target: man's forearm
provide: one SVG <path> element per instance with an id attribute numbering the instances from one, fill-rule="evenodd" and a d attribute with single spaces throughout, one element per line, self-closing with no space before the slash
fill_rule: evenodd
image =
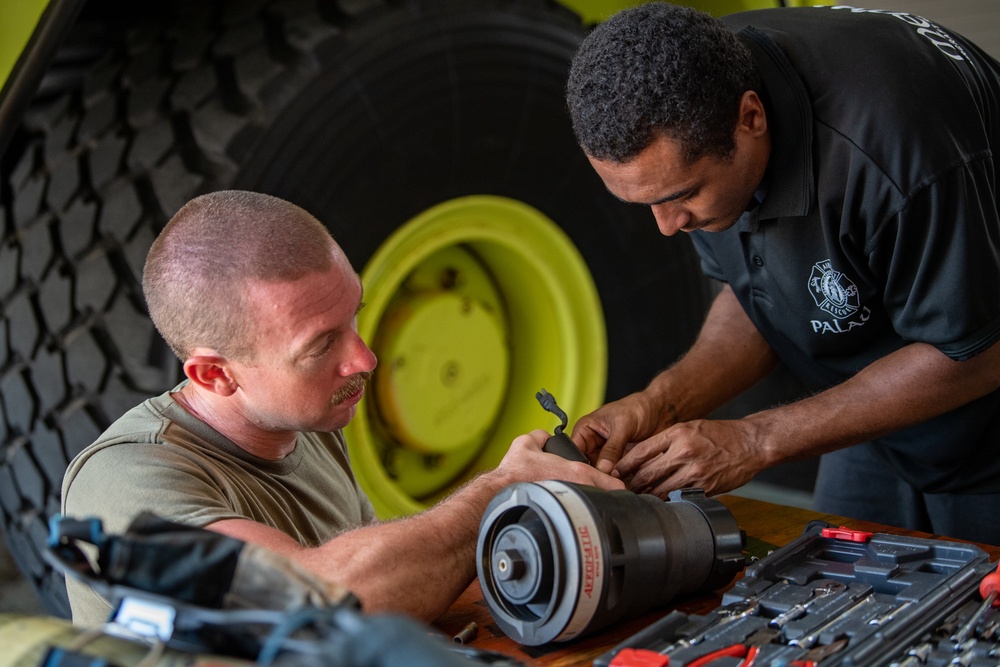
<path id="1" fill-rule="evenodd" d="M 688 352 L 671 367 L 654 378 L 645 391 L 650 401 L 656 405 L 663 419 L 658 431 L 678 422 L 702 417 L 750 387 L 767 375 L 777 365 L 777 357 L 752 323 L 736 299 L 730 287 L 726 285 L 715 299 L 696 340 Z"/>
<path id="2" fill-rule="evenodd" d="M 305 547 L 275 528 L 247 519 L 222 520 L 210 525 L 213 530 L 269 548 L 293 560 L 320 577 L 338 583 L 358 595 L 367 612 L 390 611 L 403 612 L 427 621 L 433 620 L 447 609 L 476 576 L 475 553 L 480 521 L 489 503 L 504 487 L 515 482 L 545 479 L 559 479 L 609 489 L 624 489 L 622 481 L 599 472 L 585 463 L 568 461 L 541 451 L 548 433 L 537 430 L 515 438 L 498 468 L 481 474 L 433 507 L 419 514 L 346 531 L 317 547 Z"/>
<path id="3" fill-rule="evenodd" d="M 444 501 L 421 513 L 398 521 L 385 522 L 343 534 L 304 557 L 307 567 L 325 576 L 343 583 L 363 600 L 366 612 L 402 611 L 427 621 L 437 618 L 462 592 L 476 576 L 475 553 L 480 520 L 488 504 L 509 481 L 503 471 L 495 470 L 476 477 Z M 357 557 L 344 557 L 355 552 Z"/>
<path id="4" fill-rule="evenodd" d="M 983 396 L 1000 387 L 1000 343 L 966 362 L 953 361 L 931 345 L 914 343 L 876 361 L 845 382 L 808 398 L 747 417 L 766 453 L 769 465 L 816 455 L 869 440 L 913 425 L 949 411 Z"/>

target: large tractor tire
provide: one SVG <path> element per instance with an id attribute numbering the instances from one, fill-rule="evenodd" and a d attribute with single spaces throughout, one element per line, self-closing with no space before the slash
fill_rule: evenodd
<path id="1" fill-rule="evenodd" d="M 647 209 L 622 205 L 609 196 L 574 142 L 562 96 L 568 63 L 585 31 L 575 16 L 554 2 L 481 0 L 409 2 L 279 0 L 136 2 L 90 1 L 69 43 L 78 69 L 42 90 L 59 90 L 38 102 L 4 155 L 0 183 L 0 513 L 10 549 L 52 615 L 68 615 L 63 583 L 40 559 L 50 516 L 58 511 L 61 478 L 68 461 L 125 410 L 180 381 L 179 368 L 146 316 L 139 282 L 145 254 L 164 222 L 191 196 L 221 188 L 255 189 L 290 199 L 324 221 L 363 277 L 367 303 L 358 325 L 381 359 L 378 373 L 348 436 L 354 466 L 382 516 L 408 513 L 429 504 L 480 469 L 496 465 L 514 435 L 559 423 L 535 403 L 535 391 L 550 390 L 571 418 L 639 388 L 684 350 L 696 333 L 710 296 L 688 239 L 660 237 Z"/>

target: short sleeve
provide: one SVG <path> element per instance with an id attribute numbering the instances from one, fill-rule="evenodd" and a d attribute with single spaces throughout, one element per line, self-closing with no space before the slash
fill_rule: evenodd
<path id="1" fill-rule="evenodd" d="M 190 460 L 174 448 L 154 444 L 120 443 L 88 450 L 68 468 L 63 486 L 63 513 L 74 518 L 96 517 L 101 519 L 107 532 L 122 533 L 140 511 L 149 511 L 171 521 L 202 527 L 219 520 L 243 517 L 232 509 L 224 491 L 210 471 Z"/>
<path id="2" fill-rule="evenodd" d="M 63 480 L 62 499 L 62 512 L 65 516 L 80 519 L 94 517 L 99 518 L 108 534 L 123 534 L 137 513 L 147 509 L 168 519 L 201 527 L 221 519 L 238 517 L 227 505 L 223 496 L 205 471 L 168 448 L 148 443 L 118 443 L 113 446 L 95 447 L 84 451 L 70 465 Z M 86 627 L 99 627 L 106 621 L 111 611 L 110 604 L 81 582 L 69 577 L 66 584 L 74 623 Z"/>
<path id="3" fill-rule="evenodd" d="M 983 158 L 950 170 L 942 177 L 912 197 L 904 209 L 878 232 L 869 255 L 873 270 L 885 273 L 884 305 L 898 334 L 906 340 L 930 343 L 955 360 L 967 359 L 987 349 L 1000 338 L 1000 227 L 991 159 Z"/>

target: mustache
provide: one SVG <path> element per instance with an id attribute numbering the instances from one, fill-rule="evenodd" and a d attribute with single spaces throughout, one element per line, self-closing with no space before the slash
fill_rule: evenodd
<path id="1" fill-rule="evenodd" d="M 331 402 L 336 405 L 345 401 L 366 385 L 370 381 L 373 376 L 373 372 L 363 372 L 351 376 L 345 385 L 333 395 Z"/>

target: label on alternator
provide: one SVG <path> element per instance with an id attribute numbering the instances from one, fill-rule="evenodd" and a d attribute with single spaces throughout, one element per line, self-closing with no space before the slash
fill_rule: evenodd
<path id="1" fill-rule="evenodd" d="M 601 564 L 601 555 L 599 547 L 595 547 L 591 539 L 591 530 L 589 526 L 578 526 L 576 530 L 581 552 L 583 570 L 582 575 L 582 593 L 589 598 L 593 597 L 595 579 L 599 576 Z"/>
<path id="2" fill-rule="evenodd" d="M 567 586 L 574 585 L 578 590 L 567 589 L 567 599 L 577 599 L 577 605 L 565 628 L 556 639 L 562 641 L 571 639 L 584 630 L 593 618 L 598 607 L 603 593 L 604 581 L 603 570 L 604 556 L 600 534 L 600 528 L 582 498 L 571 488 L 562 482 L 551 480 L 536 483 L 556 496 L 574 529 L 580 558 L 580 569 L 578 581 L 567 581 Z"/>

